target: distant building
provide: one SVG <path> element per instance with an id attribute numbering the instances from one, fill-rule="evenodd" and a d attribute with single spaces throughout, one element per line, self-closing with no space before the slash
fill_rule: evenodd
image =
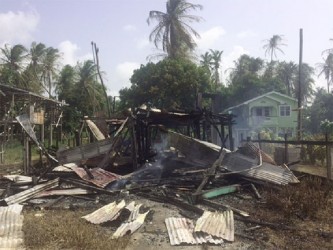
<path id="1" fill-rule="evenodd" d="M 289 136 L 295 136 L 297 128 L 297 100 L 289 96 L 273 91 L 272 91 L 244 102 L 236 106 L 231 107 L 222 112 L 237 115 L 235 119 L 236 123 L 233 127 L 233 135 L 236 147 L 238 145 L 242 138 L 245 139 L 249 136 L 256 135 L 259 131 L 265 130 L 278 136 L 283 137 L 286 133 Z"/>

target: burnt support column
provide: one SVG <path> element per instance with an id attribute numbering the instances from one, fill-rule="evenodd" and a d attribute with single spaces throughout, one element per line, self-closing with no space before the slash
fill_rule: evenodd
<path id="1" fill-rule="evenodd" d="M 232 126 L 230 123 L 228 126 L 229 140 L 230 150 L 233 151 L 234 149 L 234 144 L 232 130 Z"/>
<path id="2" fill-rule="evenodd" d="M 23 171 L 25 175 L 29 175 L 31 171 L 31 145 L 30 138 L 26 135 L 28 134 L 24 133 L 23 151 Z"/>

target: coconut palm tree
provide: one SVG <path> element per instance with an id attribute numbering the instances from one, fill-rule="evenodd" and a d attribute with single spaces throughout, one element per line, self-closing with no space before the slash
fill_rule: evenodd
<path id="1" fill-rule="evenodd" d="M 77 96 L 79 100 L 77 101 L 82 110 L 86 115 L 90 115 L 94 113 L 92 112 L 97 108 L 96 110 L 101 110 L 103 105 L 106 103 L 103 97 L 103 92 L 104 90 L 101 84 L 98 83 L 96 77 L 98 73 L 97 70 L 97 65 L 91 60 L 87 60 L 82 63 L 78 64 L 76 69 L 78 78 L 76 84 L 76 90 L 79 92 Z"/>
<path id="2" fill-rule="evenodd" d="M 271 56 L 270 57 L 271 61 L 273 61 L 273 57 L 277 58 L 276 52 L 280 52 L 283 54 L 284 54 L 283 50 L 279 47 L 284 46 L 286 46 L 287 45 L 283 43 L 283 36 L 281 35 L 273 35 L 273 37 L 264 41 L 268 42 L 263 47 L 265 50 L 265 57 L 267 54 Z"/>
<path id="3" fill-rule="evenodd" d="M 58 69 L 58 61 L 60 58 L 60 54 L 58 50 L 52 47 L 49 47 L 45 49 L 45 53 L 42 59 L 41 65 L 42 63 L 41 78 L 43 87 L 45 90 L 49 95 L 49 97 L 52 97 L 52 87 L 54 82 L 54 78 L 56 77 Z"/>
<path id="4" fill-rule="evenodd" d="M 314 92 L 313 86 L 315 82 L 313 78 L 314 70 L 315 69 L 305 63 L 303 63 L 301 73 L 302 71 L 301 78 L 301 90 L 299 90 L 299 75 L 296 76 L 296 81 L 295 79 L 293 88 L 294 92 L 294 97 L 298 97 L 300 93 L 302 101 L 306 105 L 311 98 L 313 96 Z"/>
<path id="5" fill-rule="evenodd" d="M 209 73 L 210 76 L 211 74 L 211 68 L 212 60 L 212 56 L 209 52 L 205 52 L 205 54 L 200 55 L 200 62 L 199 62 L 202 67 Z"/>
<path id="6" fill-rule="evenodd" d="M 27 50 L 23 45 L 17 44 L 12 47 L 7 44 L 4 47 L 0 49 L 0 57 L 1 71 L 2 71 L 1 75 L 1 79 L 2 83 L 18 87 L 25 88 L 26 87 L 21 74 L 24 70 L 24 66 L 26 59 L 28 55 Z"/>
<path id="7" fill-rule="evenodd" d="M 41 94 L 43 91 L 41 80 L 41 76 L 43 68 L 43 67 L 42 63 L 45 56 L 46 48 L 46 47 L 43 43 L 39 43 L 33 42 L 31 45 L 29 52 L 29 63 L 25 69 L 23 73 L 24 78 L 27 83 L 28 87 L 29 90 Z"/>
<path id="8" fill-rule="evenodd" d="M 332 84 L 333 78 L 333 55 L 332 53 L 328 53 L 327 57 L 323 59 L 325 61 L 322 63 L 317 64 L 317 68 L 321 71 L 320 72 L 318 76 L 324 75 L 325 78 L 327 82 L 327 93 L 330 93 L 330 85 Z"/>
<path id="9" fill-rule="evenodd" d="M 149 26 L 150 22 L 156 20 L 158 23 L 153 29 L 149 37 L 149 40 L 154 42 L 157 49 L 161 43 L 163 51 L 167 53 L 168 57 L 172 58 L 181 57 L 189 51 L 193 51 L 196 45 L 191 35 L 194 35 L 195 37 L 199 37 L 199 35 L 188 23 L 201 21 L 200 17 L 187 14 L 191 10 L 202 9 L 202 5 L 194 4 L 190 3 L 185 0 L 168 0 L 166 4 L 166 13 L 159 11 L 154 10 L 149 12 L 149 16 L 147 20 Z"/>
<path id="10" fill-rule="evenodd" d="M 210 49 L 212 60 L 211 64 L 212 64 L 214 71 L 214 78 L 215 86 L 217 87 L 220 83 L 220 77 L 219 72 L 221 59 L 223 51 L 215 50 Z"/>
<path id="11" fill-rule="evenodd" d="M 288 63 L 284 61 L 284 62 L 279 63 L 278 68 L 278 76 L 282 81 L 285 85 L 287 90 L 287 93 L 290 97 L 292 93 L 292 88 L 293 88 L 296 77 L 298 72 L 298 68 L 296 64 L 294 62 L 290 62 Z"/>

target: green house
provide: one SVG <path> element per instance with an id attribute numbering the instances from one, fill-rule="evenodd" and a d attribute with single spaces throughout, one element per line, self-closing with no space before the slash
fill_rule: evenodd
<path id="1" fill-rule="evenodd" d="M 286 134 L 289 136 L 295 136 L 297 127 L 297 115 L 298 117 L 297 108 L 298 104 L 297 100 L 289 96 L 273 91 L 272 91 L 244 102 L 236 106 L 230 107 L 223 112 L 236 115 L 235 119 L 236 123 L 233 127 L 233 137 L 236 145 L 243 139 L 245 139 L 249 136 L 255 136 L 259 131 L 265 130 L 278 136 L 282 137 Z"/>

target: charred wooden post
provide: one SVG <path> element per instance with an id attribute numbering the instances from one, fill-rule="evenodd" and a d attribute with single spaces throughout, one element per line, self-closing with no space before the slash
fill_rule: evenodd
<path id="1" fill-rule="evenodd" d="M 225 137 L 224 124 L 223 125 L 221 121 L 221 135 L 222 139 L 221 143 L 221 147 L 226 148 L 225 141 Z"/>
<path id="2" fill-rule="evenodd" d="M 286 163 L 286 165 L 289 161 L 288 145 L 288 136 L 286 133 L 284 136 L 285 143 L 284 148 L 284 163 Z"/>
<path id="3" fill-rule="evenodd" d="M 229 123 L 228 128 L 229 132 L 229 136 L 230 150 L 233 151 L 234 149 L 234 144 L 232 130 L 232 124 Z"/>
<path id="4" fill-rule="evenodd" d="M 327 179 L 330 180 L 332 179 L 332 165 L 331 150 L 331 146 L 328 142 L 328 133 L 327 131 L 325 135 L 326 149 L 326 157 L 327 173 Z"/>
<path id="5" fill-rule="evenodd" d="M 29 136 L 25 133 L 24 134 L 24 139 L 23 156 L 23 170 L 25 175 L 29 175 L 31 171 L 31 144 Z"/>
<path id="6" fill-rule="evenodd" d="M 74 134 L 75 140 L 75 145 L 78 146 L 80 145 L 80 141 L 81 141 L 80 139 L 80 135 L 78 130 L 75 130 Z"/>
<path id="7" fill-rule="evenodd" d="M 130 122 L 130 128 L 131 126 L 130 132 L 131 130 L 132 146 L 132 160 L 133 168 L 134 170 L 138 168 L 138 157 L 137 159 L 138 154 L 138 150 L 137 135 L 135 131 L 135 126 L 133 118 Z"/>
<path id="8" fill-rule="evenodd" d="M 206 123 L 205 119 L 202 123 L 202 128 L 203 126 L 202 131 L 202 140 L 204 140 L 205 142 L 206 138 Z"/>
<path id="9" fill-rule="evenodd" d="M 151 142 L 150 133 L 149 127 L 147 124 L 145 127 L 145 138 L 146 142 L 145 149 L 145 158 L 147 159 L 149 157 L 150 149 L 150 140 Z"/>

